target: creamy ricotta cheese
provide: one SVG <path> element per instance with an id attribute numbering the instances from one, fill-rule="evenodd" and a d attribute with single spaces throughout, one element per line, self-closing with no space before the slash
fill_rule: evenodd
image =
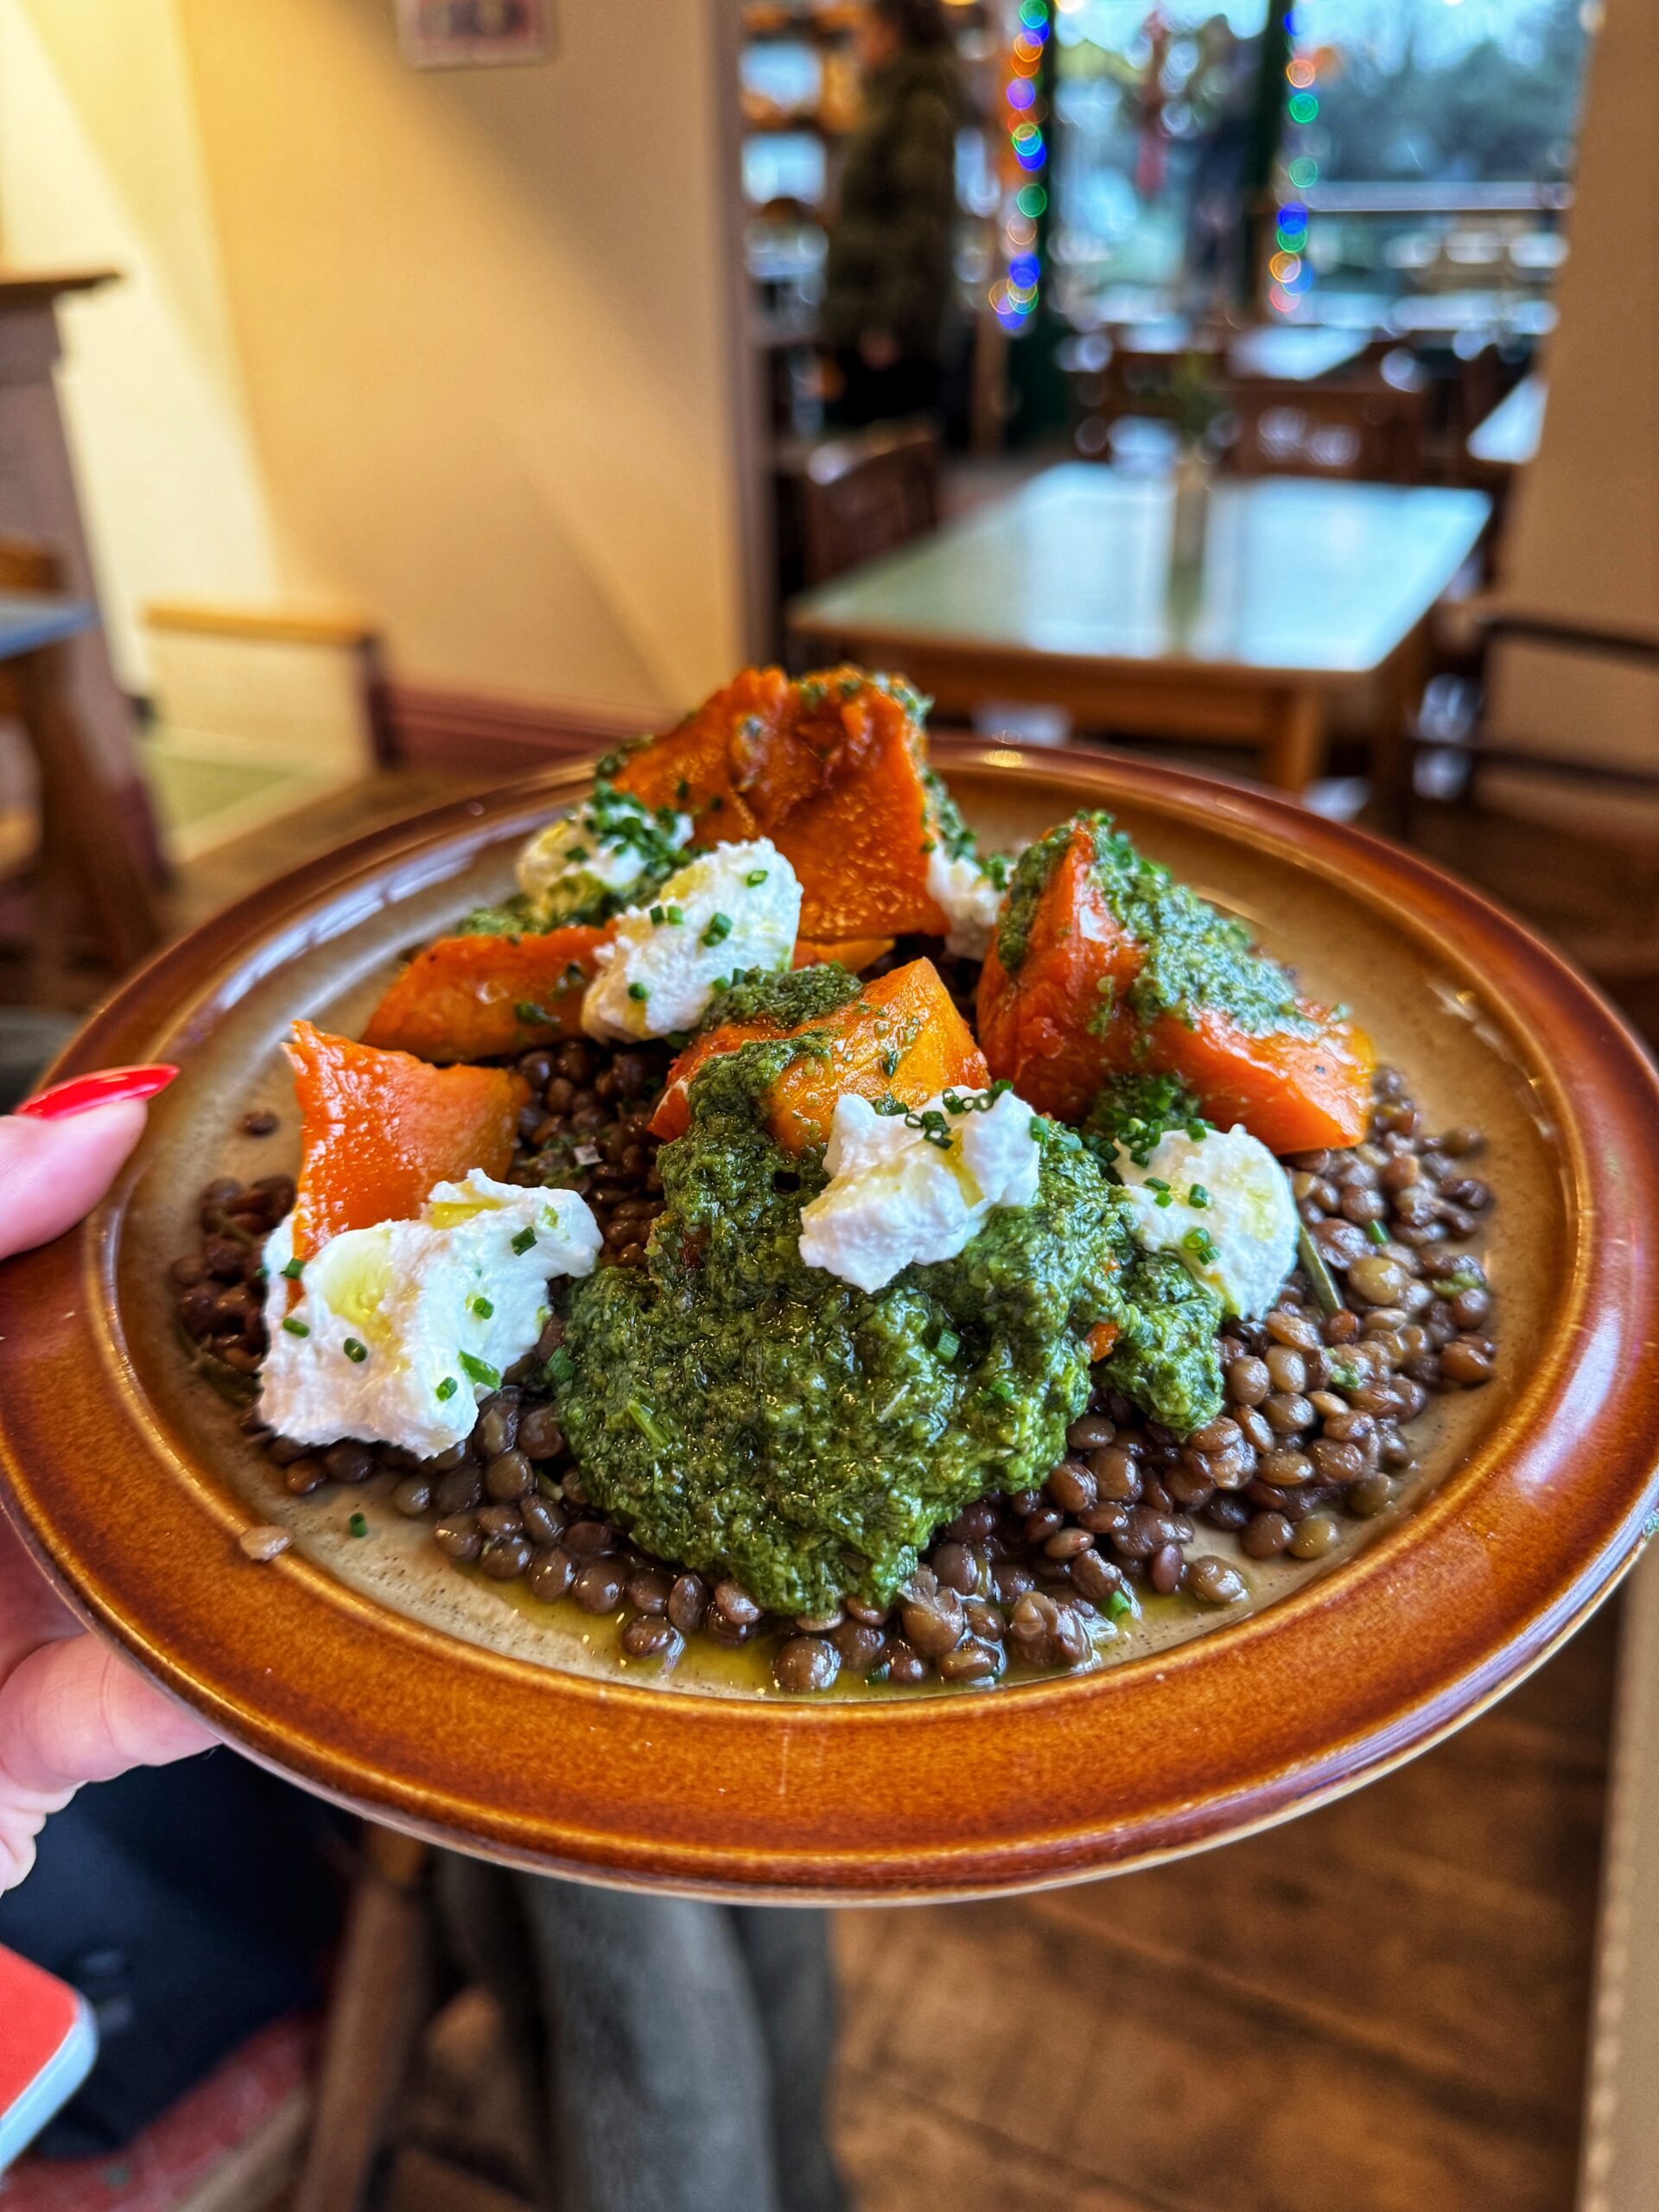
<path id="1" fill-rule="evenodd" d="M 651 852 L 663 845 L 684 846 L 692 831 L 690 816 L 676 816 L 671 828 L 631 795 L 607 790 L 601 803 L 592 800 L 543 829 L 521 852 L 517 867 L 518 887 L 541 916 L 556 918 L 585 907 L 605 893 L 626 894 L 646 870 Z"/>
<path id="2" fill-rule="evenodd" d="M 596 949 L 599 971 L 583 999 L 582 1027 L 590 1035 L 607 1041 L 656 1038 L 691 1028 L 706 1012 L 718 982 L 749 968 L 781 971 L 791 967 L 803 900 L 800 886 L 789 862 L 767 839 L 717 845 L 667 879 L 648 908 L 632 907 L 616 918 L 610 941 Z"/>
<path id="3" fill-rule="evenodd" d="M 1133 1206 L 1135 1231 L 1144 1247 L 1174 1251 L 1196 1277 L 1220 1296 L 1225 1313 L 1242 1319 L 1256 1319 L 1268 1311 L 1295 1262 L 1299 1218 L 1287 1176 L 1269 1150 L 1246 1130 L 1239 1128 L 1197 1139 L 1178 1133 L 1165 1136 L 1141 1167 L 1120 1151 L 1116 1164 Z"/>
<path id="4" fill-rule="evenodd" d="M 474 1426 L 479 1402 L 497 1388 L 501 1372 L 533 1348 L 547 1319 L 548 1278 L 591 1273 L 603 1239 L 588 1206 L 576 1193 L 505 1185 L 475 1170 L 461 1182 L 436 1185 L 417 1220 L 391 1222 L 335 1236 L 293 1276 L 291 1220 L 281 1224 L 266 1244 L 268 1352 L 261 1374 L 261 1415 L 278 1433 L 304 1444 L 325 1444 L 347 1438 L 390 1443 L 429 1459 L 464 1440 Z"/>
<path id="5" fill-rule="evenodd" d="M 982 1110 L 951 1111 L 947 1092 L 912 1115 L 882 1116 L 864 1097 L 847 1094 L 838 1100 L 825 1156 L 830 1185 L 801 1210 L 800 1253 L 803 1260 L 870 1293 L 880 1288 L 912 1262 L 936 1262 L 960 1254 L 994 1207 L 1029 1205 L 1037 1197 L 1040 1158 L 1031 1107 L 1007 1090 Z"/>
<path id="6" fill-rule="evenodd" d="M 942 842 L 936 842 L 929 858 L 926 885 L 929 894 L 944 912 L 949 925 L 945 945 L 950 952 L 968 958 L 984 959 L 995 924 L 1002 893 L 972 854 L 953 858 L 947 854 Z"/>

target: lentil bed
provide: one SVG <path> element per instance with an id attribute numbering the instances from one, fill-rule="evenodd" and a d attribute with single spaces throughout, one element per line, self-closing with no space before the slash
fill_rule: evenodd
<path id="1" fill-rule="evenodd" d="M 592 1504 L 537 1378 L 562 1331 L 557 1319 L 485 1406 L 470 1441 L 423 1464 L 394 1448 L 346 1440 L 316 1450 L 269 1433 L 253 1401 L 243 1416 L 296 1496 L 391 1471 L 397 1511 L 431 1523 L 434 1542 L 455 1563 L 620 1623 L 620 1646 L 632 1658 L 671 1666 L 694 1635 L 732 1649 L 764 1637 L 779 1689 L 819 1693 L 843 1676 L 893 1685 L 994 1682 L 1009 1672 L 1072 1669 L 1089 1660 L 1103 1625 L 1135 1611 L 1146 1592 L 1226 1609 L 1249 1594 L 1243 1572 L 1205 1542 L 1216 1529 L 1234 1533 L 1248 1560 L 1319 1560 L 1338 1543 L 1343 1521 L 1374 1517 L 1394 1502 L 1414 1462 L 1409 1427 L 1437 1392 L 1480 1387 L 1494 1372 L 1491 1297 L 1481 1261 L 1471 1251 L 1492 1196 L 1467 1165 L 1482 1139 L 1471 1128 L 1431 1136 L 1397 1072 L 1379 1071 L 1369 1136 L 1353 1151 L 1302 1154 L 1287 1162 L 1298 1206 L 1343 1303 L 1324 1313 L 1300 1269 L 1261 1324 L 1226 1324 L 1220 1341 L 1228 1411 L 1184 1440 L 1147 1421 L 1118 1394 L 1096 1390 L 1044 1487 L 975 1503 L 941 1530 L 915 1574 L 890 1609 L 851 1600 L 828 1617 L 785 1622 L 768 1616 L 741 1588 L 649 1558 Z M 605 1239 L 601 1265 L 638 1266 L 663 1198 L 648 1122 L 670 1058 L 665 1047 L 608 1049 L 584 1040 L 529 1053 L 517 1063 L 534 1093 L 521 1117 L 514 1179 L 577 1189 L 594 1208 Z M 293 1179 L 278 1174 L 245 1185 L 224 1178 L 201 1193 L 200 1249 L 172 1268 L 180 1322 L 200 1370 L 226 1394 L 251 1399 L 265 1345 L 258 1268 L 263 1242 L 294 1202 Z"/>

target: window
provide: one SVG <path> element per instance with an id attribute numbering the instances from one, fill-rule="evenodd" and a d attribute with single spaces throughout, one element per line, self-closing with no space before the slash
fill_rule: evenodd
<path id="1" fill-rule="evenodd" d="M 1550 326 L 1548 290 L 1566 248 L 1556 226 L 1569 194 L 1585 61 L 1599 12 L 1593 0 L 1300 0 L 1289 19 L 1293 39 L 1281 150 L 1285 199 L 1268 299 L 1280 315 L 1457 334 L 1498 325 L 1529 336 Z"/>
<path id="2" fill-rule="evenodd" d="M 1052 98 L 1058 132 L 1050 255 L 1056 304 L 1077 322 L 1142 318 L 1167 311 L 1185 288 L 1233 287 L 1258 90 L 1267 0 L 1058 0 L 1054 17 Z"/>

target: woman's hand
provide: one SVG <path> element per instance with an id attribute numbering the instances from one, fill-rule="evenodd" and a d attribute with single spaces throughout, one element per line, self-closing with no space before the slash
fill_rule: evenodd
<path id="1" fill-rule="evenodd" d="M 116 1653 L 79 1629 L 0 1512 L 0 1891 L 21 1879 L 33 1862 L 35 1838 L 47 1816 L 61 1807 L 81 1783 L 107 1779 L 136 1764 L 161 1764 L 210 1746 L 213 1739 L 199 1721 L 168 1700 Z M 50 1240 L 73 1224 L 98 1202 L 140 1136 L 146 1116 L 143 1101 L 170 1078 L 172 1070 L 123 1071 L 49 1094 L 0 1122 L 0 1258 Z"/>

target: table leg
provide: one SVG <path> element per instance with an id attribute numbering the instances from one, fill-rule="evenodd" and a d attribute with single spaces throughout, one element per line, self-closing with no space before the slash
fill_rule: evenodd
<path id="1" fill-rule="evenodd" d="M 41 824 L 40 906 L 36 928 L 35 997 L 41 1002 L 56 1003 L 70 964 L 74 915 L 84 916 L 101 954 L 118 975 L 138 963 L 161 943 L 162 929 L 145 868 L 111 779 L 66 693 L 67 666 L 62 648 L 53 646 L 20 656 L 11 664 L 20 719 L 34 754 L 40 779 Z"/>
<path id="2" fill-rule="evenodd" d="M 1412 717 L 1420 704 L 1427 678 L 1428 625 L 1421 623 L 1400 645 L 1380 672 L 1377 711 L 1372 741 L 1372 777 L 1375 813 L 1382 827 L 1397 835 L 1405 826 L 1412 786 L 1413 748 L 1408 736 Z"/>
<path id="3" fill-rule="evenodd" d="M 1310 687 L 1285 691 L 1275 702 L 1273 722 L 1263 748 L 1262 773 L 1268 785 L 1300 798 L 1323 766 L 1325 739 L 1325 710 L 1322 692 Z"/>

